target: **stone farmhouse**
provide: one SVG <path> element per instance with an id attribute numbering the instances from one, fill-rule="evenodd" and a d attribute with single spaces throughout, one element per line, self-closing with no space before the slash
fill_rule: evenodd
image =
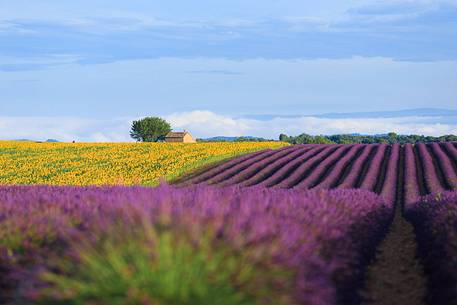
<path id="1" fill-rule="evenodd" d="M 182 132 L 169 132 L 165 137 L 165 142 L 171 142 L 190 143 L 196 143 L 196 141 L 190 133 L 186 131 Z"/>

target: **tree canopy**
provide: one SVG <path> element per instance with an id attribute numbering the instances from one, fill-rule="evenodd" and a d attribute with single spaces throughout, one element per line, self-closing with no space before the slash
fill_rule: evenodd
<path id="1" fill-rule="evenodd" d="M 165 137 L 165 135 L 171 131 L 171 127 L 169 123 L 163 119 L 158 117 L 147 117 L 140 120 L 133 121 L 130 133 L 130 136 L 134 139 L 140 142 L 156 142 L 161 139 Z"/>

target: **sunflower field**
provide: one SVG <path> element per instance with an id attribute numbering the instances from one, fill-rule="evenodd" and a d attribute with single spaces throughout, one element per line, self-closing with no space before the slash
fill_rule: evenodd
<path id="1" fill-rule="evenodd" d="M 82 186 L 93 185 L 157 185 L 162 177 L 168 180 L 178 177 L 182 174 L 207 164 L 250 152 L 267 149 L 274 149 L 289 145 L 281 142 L 229 142 L 188 144 L 180 143 L 45 143 L 6 141 L 0 141 L 0 184 L 16 184 L 27 185 L 34 184 L 57 185 L 78 185 Z"/>

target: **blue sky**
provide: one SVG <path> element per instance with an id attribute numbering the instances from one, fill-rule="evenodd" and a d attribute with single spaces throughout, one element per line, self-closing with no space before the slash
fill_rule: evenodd
<path id="1" fill-rule="evenodd" d="M 197 132 L 201 136 L 251 132 L 267 136 L 259 127 L 238 127 L 248 123 L 236 121 L 244 116 L 260 114 L 286 115 L 291 114 L 311 115 L 332 112 L 396 110 L 428 107 L 457 109 L 457 1 L 347 1 L 243 0 L 221 1 L 198 0 L 190 1 L 121 1 L 115 0 L 93 1 L 24 0 L 0 1 L 0 138 L 37 137 L 36 129 L 47 131 L 39 137 L 59 137 L 63 139 L 122 141 L 128 139 L 128 121 L 147 115 L 158 115 L 173 118 L 176 128 L 192 127 L 199 131 L 198 123 L 212 126 L 213 133 Z M 440 119 L 420 123 L 403 120 L 409 127 L 403 131 L 428 133 L 457 132 L 457 123 L 446 118 L 445 130 Z M 350 131 L 345 123 L 338 123 L 346 128 L 313 129 L 313 133 Z M 32 129 L 17 130 L 14 118 L 37 126 Z M 283 126 L 286 132 L 298 132 L 297 127 L 307 128 L 295 122 L 293 126 Z M 435 129 L 421 129 L 420 124 L 434 124 Z M 39 125 L 51 121 L 56 123 L 47 129 Z M 376 128 L 368 128 L 368 132 L 379 132 L 381 124 Z M 69 122 L 61 131 L 56 126 Z M 388 125 L 402 132 L 402 126 Z"/>

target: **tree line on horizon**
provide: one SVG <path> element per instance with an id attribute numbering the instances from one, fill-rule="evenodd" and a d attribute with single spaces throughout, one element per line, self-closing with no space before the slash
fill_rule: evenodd
<path id="1" fill-rule="evenodd" d="M 297 136 L 289 136 L 285 134 L 281 134 L 279 137 L 279 141 L 287 142 L 293 144 L 378 144 L 405 144 L 409 143 L 413 144 L 419 142 L 457 142 L 457 135 L 446 135 L 437 137 L 420 135 L 401 135 L 391 132 L 392 133 L 377 135 L 356 135 L 348 134 L 326 135 L 318 135 L 314 136 L 304 133 Z"/>

